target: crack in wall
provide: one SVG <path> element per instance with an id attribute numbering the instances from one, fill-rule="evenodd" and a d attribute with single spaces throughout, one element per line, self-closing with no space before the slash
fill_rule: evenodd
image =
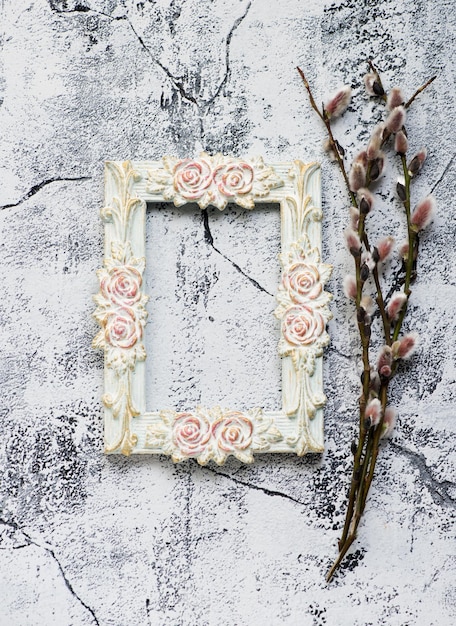
<path id="1" fill-rule="evenodd" d="M 26 542 L 20 545 L 16 545 L 3 547 L 0 546 L 0 550 L 10 550 L 21 549 L 27 547 L 31 545 L 29 540 L 22 531 L 17 524 L 13 521 L 4 519 L 3 517 L 0 517 L 0 524 L 7 527 L 11 528 L 15 533 L 21 533 L 26 538 Z"/>
<path id="2" fill-rule="evenodd" d="M 417 517 L 419 513 L 423 513 L 423 508 L 419 506 L 414 512 L 411 518 L 410 526 L 411 528 L 411 533 L 410 548 L 409 552 L 412 553 L 414 548 L 415 538 L 415 529 L 416 531 L 415 525 L 416 517 Z"/>
<path id="3" fill-rule="evenodd" d="M 182 84 L 170 71 L 167 67 L 154 57 L 142 38 L 136 30 L 128 17 L 126 16 L 127 22 L 143 48 L 153 61 L 158 65 L 171 81 L 180 94 L 182 98 L 193 104 L 196 108 L 196 112 L 199 123 L 200 140 L 203 144 L 205 137 L 204 118 L 207 113 L 209 108 L 220 94 L 227 83 L 229 79 L 231 71 L 230 60 L 230 52 L 231 44 L 234 33 L 247 16 L 253 1 L 249 1 L 243 14 L 237 18 L 229 32 L 225 42 L 225 72 L 221 81 L 212 96 L 208 100 L 202 99 L 198 100 L 195 96 L 187 92 L 184 88 Z"/>
<path id="4" fill-rule="evenodd" d="M 197 101 L 195 97 L 185 91 L 184 87 L 165 65 L 162 64 L 158 59 L 154 57 L 142 38 L 139 34 L 135 29 L 127 15 L 125 18 L 136 37 L 143 48 L 155 64 L 158 65 L 171 81 L 179 92 L 182 98 L 197 106 L 199 106 Z"/>
<path id="5" fill-rule="evenodd" d="M 52 0 L 50 0 L 50 7 L 53 12 L 63 15 L 77 13 L 93 13 L 107 18 L 112 21 L 126 21 L 140 44 L 151 59 L 166 75 L 180 94 L 181 98 L 196 106 L 196 112 L 199 123 L 200 140 L 203 142 L 205 138 L 204 118 L 207 113 L 209 108 L 218 97 L 228 82 L 231 73 L 230 56 L 230 52 L 233 35 L 247 16 L 252 5 L 252 0 L 247 3 L 244 13 L 235 20 L 225 40 L 225 71 L 221 81 L 212 96 L 205 100 L 203 98 L 199 100 L 192 94 L 185 90 L 184 86 L 160 60 L 155 57 L 145 43 L 143 39 L 133 25 L 128 15 L 114 16 L 104 12 L 90 8 L 85 5 L 77 5 L 71 10 L 60 9 L 53 4 Z"/>
<path id="6" fill-rule="evenodd" d="M 244 13 L 236 19 L 227 36 L 225 43 L 225 72 L 221 81 L 212 96 L 206 100 L 202 98 L 198 101 L 196 97 L 186 92 L 183 86 L 167 67 L 154 57 L 145 43 L 132 24 L 129 18 L 124 16 L 141 45 L 151 58 L 167 75 L 176 87 L 183 98 L 194 104 L 198 107 L 198 112 L 204 114 L 209 107 L 216 99 L 220 94 L 222 90 L 227 83 L 231 72 L 230 61 L 230 51 L 232 39 L 235 32 L 247 16 L 252 4 L 252 0 L 247 3 Z"/>
<path id="7" fill-rule="evenodd" d="M 57 14 L 61 15 L 65 15 L 77 13 L 83 13 L 81 14 L 89 13 L 93 13 L 107 18 L 113 21 L 118 21 L 127 19 L 126 15 L 114 16 L 99 10 L 91 8 L 85 5 L 78 4 L 72 9 L 60 9 L 53 5 L 51 0 L 50 1 L 50 5 L 51 11 Z"/>
<path id="8" fill-rule="evenodd" d="M 207 209 L 203 209 L 202 213 L 204 229 L 204 236 L 206 243 L 212 247 L 214 251 L 224 258 L 227 261 L 242 275 L 246 278 L 259 290 L 267 294 L 272 297 L 275 295 L 272 294 L 263 287 L 255 279 L 250 276 L 239 266 L 227 256 L 217 248 L 214 244 L 214 239 L 211 232 L 209 224 L 209 218 Z"/>
<path id="9" fill-rule="evenodd" d="M 456 487 L 455 483 L 448 480 L 444 480 L 440 481 L 434 477 L 430 469 L 426 464 L 426 460 L 424 454 L 412 450 L 390 440 L 389 446 L 400 452 L 418 469 L 421 480 L 428 490 L 434 502 L 441 506 L 454 507 L 456 504 L 456 499 L 450 493 L 450 489 Z"/>
<path id="10" fill-rule="evenodd" d="M 202 143 L 204 142 L 206 133 L 205 132 L 204 123 L 203 119 L 207 113 L 210 107 L 218 97 L 228 82 L 231 73 L 230 56 L 231 41 L 234 33 L 247 16 L 252 5 L 252 0 L 247 3 L 244 13 L 238 18 L 235 21 L 227 36 L 225 44 L 225 73 L 218 87 L 213 94 L 207 101 L 203 101 L 203 107 L 198 106 L 198 115 L 200 126 L 200 138 Z"/>
<path id="11" fill-rule="evenodd" d="M 234 33 L 247 16 L 249 12 L 252 5 L 252 0 L 250 0 L 247 4 L 246 8 L 243 14 L 238 18 L 235 21 L 227 36 L 225 44 L 226 48 L 225 53 L 225 64 L 226 70 L 223 78 L 219 86 L 216 90 L 214 94 L 210 99 L 204 102 L 207 108 L 212 104 L 219 95 L 224 87 L 227 83 L 230 75 L 231 70 L 230 63 L 230 50 L 232 38 Z"/>
<path id="12" fill-rule="evenodd" d="M 35 195 L 42 189 L 48 185 L 57 182 L 63 182 L 84 181 L 93 179 L 91 176 L 84 176 L 82 177 L 75 177 L 53 178 L 43 181 L 33 186 L 21 199 L 16 202 L 0 206 L 0 210 L 6 210 L 4 209 L 14 208 L 18 206 L 30 198 Z"/>
<path id="13" fill-rule="evenodd" d="M 270 489 L 245 481 L 241 480 L 223 472 L 219 472 L 209 467 L 204 467 L 204 470 L 208 471 L 216 475 L 221 476 L 239 485 L 259 491 L 270 497 L 280 497 L 293 502 L 301 506 L 307 506 L 305 503 L 287 494 L 280 491 Z"/>
<path id="14" fill-rule="evenodd" d="M 423 585 L 422 592 L 424 593 L 433 583 L 437 581 L 441 573 L 441 569 L 437 569 L 432 576 L 428 582 Z"/>
<path id="15" fill-rule="evenodd" d="M 330 352 L 334 352 L 335 353 L 341 357 L 350 361 L 358 359 L 358 355 L 355 354 L 349 355 L 346 354 L 339 349 L 337 348 L 333 345 L 331 345 L 329 349 Z"/>
<path id="16" fill-rule="evenodd" d="M 163 71 L 173 84 L 183 99 L 186 100 L 197 107 L 199 112 L 199 106 L 195 97 L 185 91 L 184 87 L 163 63 L 159 59 L 155 58 L 150 50 L 145 43 L 141 35 L 137 32 L 128 16 L 128 15 L 115 16 L 93 9 L 83 5 L 77 5 L 73 10 L 61 10 L 51 5 L 51 10 L 58 14 L 87 13 L 93 13 L 105 17 L 111 21 L 124 21 L 128 23 L 128 25 L 134 34 L 141 46 L 155 64 Z M 199 115 L 201 125 L 202 123 L 201 116 Z"/>
<path id="17" fill-rule="evenodd" d="M 151 617 L 150 603 L 150 599 L 148 598 L 146 598 L 145 605 L 146 612 L 146 616 L 148 621 L 149 626 L 152 626 Z"/>
<path id="18" fill-rule="evenodd" d="M 448 163 L 444 169 L 441 175 L 431 189 L 430 194 L 432 194 L 436 188 L 440 183 L 443 179 L 451 167 L 456 157 L 456 153 L 453 155 Z"/>
<path id="19" fill-rule="evenodd" d="M 20 546 L 16 546 L 16 549 L 21 548 L 28 547 L 32 545 L 41 549 L 51 556 L 57 565 L 66 587 L 71 594 L 90 614 L 95 625 L 100 626 L 100 624 L 92 608 L 77 594 L 68 578 L 67 577 L 63 568 L 53 549 L 47 546 L 42 545 L 34 540 L 31 536 L 20 528 L 16 522 L 7 520 L 0 518 L 0 523 L 11 528 L 16 532 L 20 532 L 27 541 L 27 542 Z"/>

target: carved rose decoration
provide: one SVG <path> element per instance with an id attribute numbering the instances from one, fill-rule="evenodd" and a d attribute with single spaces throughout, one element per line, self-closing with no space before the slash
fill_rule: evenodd
<path id="1" fill-rule="evenodd" d="M 201 465 L 207 464 L 211 459 L 221 466 L 231 454 L 246 464 L 253 462 L 253 450 L 269 450 L 271 443 L 282 440 L 282 435 L 273 424 L 271 419 L 265 419 L 261 409 L 253 409 L 245 413 L 238 411 L 223 410 L 219 407 L 208 409 L 198 406 L 194 412 L 177 413 L 169 410 L 160 411 L 160 421 L 148 427 L 146 435 L 146 447 L 157 448 L 172 456 L 173 461 L 179 462 L 189 458 L 196 458 Z"/>
<path id="2" fill-rule="evenodd" d="M 202 416 L 190 413 L 180 413 L 176 418 L 173 425 L 173 441 L 176 447 L 180 450 L 183 455 L 190 457 L 197 456 L 203 451 L 211 436 L 211 429 L 207 420 Z"/>
<path id="3" fill-rule="evenodd" d="M 110 313 L 107 318 L 104 334 L 106 342 L 112 346 L 117 348 L 126 349 L 133 347 L 136 342 L 141 338 L 142 332 L 141 326 L 138 322 L 133 310 L 124 308 L 114 313 Z"/>
<path id="4" fill-rule="evenodd" d="M 141 289 L 142 279 L 141 275 L 137 269 L 131 266 L 121 266 L 119 267 L 114 267 L 109 274 L 105 275 L 100 282 L 100 288 L 102 293 L 105 298 L 117 304 L 130 306 L 138 302 L 141 296 Z"/>
<path id="5" fill-rule="evenodd" d="M 223 211 L 229 199 L 245 208 L 253 209 L 255 205 L 255 198 L 261 198 L 267 196 L 271 189 L 282 186 L 284 182 L 278 178 L 273 168 L 266 165 L 261 158 L 241 160 L 219 154 L 212 156 L 203 152 L 199 158 L 181 160 L 174 157 L 163 157 L 162 162 L 163 167 L 149 171 L 147 188 L 150 193 L 158 193 L 166 200 L 172 200 L 176 206 L 180 206 L 190 201 L 196 201 L 203 210 L 210 204 Z"/>
<path id="6" fill-rule="evenodd" d="M 327 322 L 332 316 L 327 305 L 332 297 L 323 288 L 331 273 L 331 266 L 321 263 L 318 249 L 312 248 L 307 237 L 291 244 L 289 249 L 280 256 L 283 268 L 282 280 L 277 298 L 280 303 L 274 314 L 282 320 L 282 337 L 279 344 L 279 352 L 281 356 L 291 356 L 296 367 L 305 370 L 310 376 L 313 372 L 315 367 L 315 359 L 322 354 L 323 346 L 327 345 L 329 337 L 325 329 Z"/>
<path id="7" fill-rule="evenodd" d="M 289 343 L 298 346 L 305 346 L 314 343 L 324 331 L 325 327 L 325 322 L 321 314 L 310 307 L 305 305 L 290 307 L 285 314 L 282 325 L 283 336 Z"/>
<path id="8" fill-rule="evenodd" d="M 212 432 L 220 448 L 227 452 L 232 452 L 236 450 L 244 450 L 250 446 L 252 442 L 253 426 L 252 421 L 240 412 L 231 411 L 215 421 L 212 426 Z"/>
<path id="9" fill-rule="evenodd" d="M 292 300 L 298 303 L 304 302 L 308 299 L 313 300 L 319 296 L 323 288 L 318 270 L 315 265 L 302 262 L 296 262 L 289 267 L 287 271 L 283 274 L 282 282 L 285 289 L 289 291 L 290 296 Z"/>
<path id="10" fill-rule="evenodd" d="M 212 183 L 212 172 L 211 167 L 207 161 L 203 159 L 197 160 L 186 159 L 178 163 L 175 168 L 174 175 L 174 186 L 177 193 L 187 200 L 196 200 L 201 198 Z"/>
<path id="11" fill-rule="evenodd" d="M 247 194 L 252 190 L 254 175 L 253 168 L 246 163 L 240 162 L 219 166 L 214 172 L 213 179 L 219 190 L 223 194 L 230 197 Z"/>
<path id="12" fill-rule="evenodd" d="M 112 256 L 105 259 L 104 267 L 98 273 L 100 284 L 100 293 L 94 297 L 97 307 L 94 316 L 102 328 L 95 337 L 93 343 L 94 347 L 105 349 L 107 365 L 120 373 L 133 368 L 137 360 L 143 360 L 145 356 L 145 350 L 141 341 L 147 314 L 145 307 L 148 298 L 141 292 L 142 278 L 146 259 L 133 257 L 131 251 L 131 244 L 127 243 L 115 242 L 112 246 Z"/>

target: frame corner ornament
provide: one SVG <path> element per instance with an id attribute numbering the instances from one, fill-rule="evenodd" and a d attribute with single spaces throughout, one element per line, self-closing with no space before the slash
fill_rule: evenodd
<path id="1" fill-rule="evenodd" d="M 105 253 L 103 267 L 97 272 L 101 289 L 94 299 L 96 306 L 94 316 L 101 328 L 93 340 L 93 347 L 103 349 L 105 356 L 105 452 L 168 454 L 175 463 L 194 457 L 202 466 L 212 460 L 221 466 L 230 455 L 245 463 L 251 463 L 256 452 L 293 452 L 299 455 L 323 450 L 323 408 L 322 353 L 329 340 L 326 325 L 332 316 L 328 306 L 332 296 L 323 289 L 331 273 L 331 266 L 321 262 L 321 226 L 320 169 L 317 163 L 305 164 L 301 162 L 266 164 L 262 158 L 239 159 L 218 154 L 211 156 L 204 152 L 194 159 L 163 157 L 162 161 L 122 162 L 107 162 L 105 169 L 105 207 L 100 211 L 105 227 Z M 223 211 L 230 202 L 252 211 L 261 201 L 280 204 L 282 250 L 280 256 L 282 275 L 277 296 L 278 304 L 274 314 L 282 322 L 278 349 L 282 359 L 283 405 L 280 410 L 268 411 L 258 407 L 245 411 L 218 407 L 208 408 L 200 406 L 188 411 L 165 410 L 147 413 L 145 406 L 145 352 L 144 341 L 148 297 L 142 289 L 145 266 L 145 218 L 146 202 L 173 202 L 176 207 L 195 201 L 202 210 L 210 204 Z"/>

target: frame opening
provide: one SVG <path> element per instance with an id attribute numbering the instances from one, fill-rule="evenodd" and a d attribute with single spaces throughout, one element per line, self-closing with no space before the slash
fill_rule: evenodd
<path id="1" fill-rule="evenodd" d="M 203 211 L 194 203 L 177 208 L 169 203 L 148 203 L 146 215 L 146 268 L 144 276 L 145 291 L 150 297 L 145 334 L 145 352 L 156 357 L 146 360 L 146 405 L 149 411 L 174 408 L 178 411 L 188 411 L 198 405 L 232 407 L 244 410 L 259 406 L 267 411 L 279 411 L 281 406 L 282 380 L 281 364 L 277 349 L 280 336 L 280 322 L 273 314 L 277 304 L 275 295 L 280 278 L 280 207 L 276 204 L 260 204 L 255 211 L 248 211 L 235 205 L 229 205 L 222 213 L 211 206 Z"/>

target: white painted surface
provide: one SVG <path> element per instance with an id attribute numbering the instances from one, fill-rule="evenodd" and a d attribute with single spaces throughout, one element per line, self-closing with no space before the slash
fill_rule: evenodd
<path id="1" fill-rule="evenodd" d="M 202 2 L 117 2 L 113 0 L 3 0 L 2 11 L 3 46 L 0 75 L 1 266 L 3 270 L 1 315 L 2 520 L 0 562 L 0 623 L 15 626 L 151 624 L 155 626 L 276 625 L 452 625 L 456 620 L 454 506 L 456 497 L 454 451 L 455 362 L 454 193 L 454 77 L 455 13 L 451 2 L 335 2 Z M 101 200 L 104 159 L 155 159 L 166 153 L 195 154 L 201 150 L 264 155 L 269 161 L 323 160 L 323 252 L 335 269 L 329 288 L 334 294 L 332 340 L 325 359 L 327 452 L 321 457 L 261 456 L 251 468 L 231 460 L 222 470 L 190 464 L 175 467 L 167 458 L 105 458 L 101 453 L 102 357 L 89 347 L 97 326 L 90 317 L 102 253 L 102 227 L 98 215 Z M 364 102 L 359 82 L 370 56 L 409 94 L 435 72 L 440 77 L 410 113 L 411 149 L 429 146 L 429 160 L 415 187 L 415 200 L 434 190 L 440 211 L 429 233 L 423 236 L 419 279 L 412 294 L 414 326 L 422 336 L 421 350 L 394 389 L 394 401 L 400 408 L 396 435 L 382 449 L 377 478 L 349 568 L 328 588 L 322 579 L 334 553 L 342 519 L 355 417 L 358 363 L 353 356 L 355 333 L 340 283 L 350 262 L 340 237 L 346 221 L 346 202 L 340 180 L 320 150 L 322 130 L 311 111 L 294 66 L 306 67 L 316 92 L 322 96 L 342 82 L 351 80 L 366 123 L 372 107 Z M 337 131 L 350 153 L 366 138 L 365 129 L 348 130 L 355 117 L 350 112 Z M 379 233 L 402 225 L 396 205 L 385 202 L 377 208 Z M 237 265 L 249 263 L 243 250 L 229 250 Z M 208 255 L 202 228 L 197 254 L 203 259 Z M 225 281 L 234 268 L 219 264 Z"/>

